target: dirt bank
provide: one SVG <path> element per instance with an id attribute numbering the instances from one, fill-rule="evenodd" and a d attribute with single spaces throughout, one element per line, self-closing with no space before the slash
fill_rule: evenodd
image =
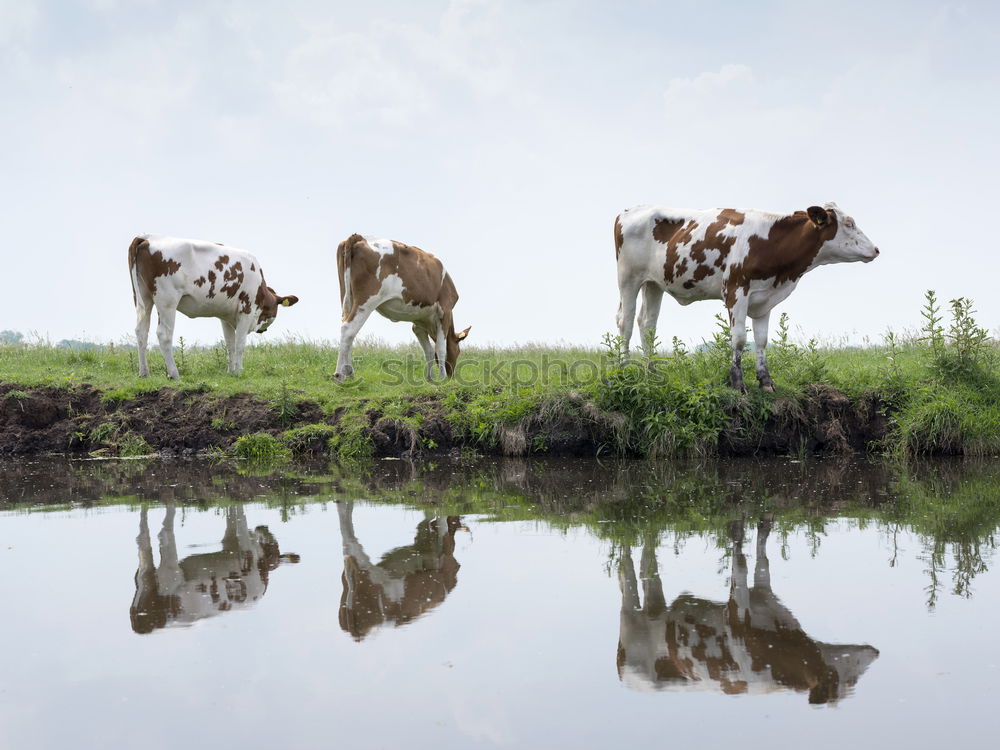
<path id="1" fill-rule="evenodd" d="M 166 455 L 190 455 L 213 449 L 229 449 L 240 435 L 263 432 L 282 437 L 289 429 L 311 425 L 330 425 L 332 434 L 345 429 L 342 410 L 328 416 L 314 401 L 299 402 L 292 413 L 251 395 L 220 397 L 210 393 L 165 388 L 126 400 L 108 400 L 95 388 L 22 388 L 0 383 L 0 455 L 75 454 L 133 454 L 152 451 Z M 375 456 L 404 456 L 473 450 L 483 454 L 516 455 L 539 453 L 556 456 L 591 456 L 616 452 L 618 415 L 598 412 L 591 402 L 567 400 L 567 409 L 536 415 L 512 425 L 498 424 L 490 440 L 470 435 L 447 412 L 442 402 L 430 396 L 413 401 L 408 420 L 385 418 L 376 407 L 365 412 L 366 424 L 350 426 L 369 444 Z M 718 453 L 727 456 L 868 452 L 887 436 L 891 426 L 883 405 L 874 397 L 852 399 L 832 388 L 816 387 L 793 399 L 779 399 L 770 406 L 770 414 L 751 425 L 739 414 L 730 414 L 727 426 L 719 434 Z M 322 455 L 330 450 L 325 439 L 306 443 L 310 453 Z"/>

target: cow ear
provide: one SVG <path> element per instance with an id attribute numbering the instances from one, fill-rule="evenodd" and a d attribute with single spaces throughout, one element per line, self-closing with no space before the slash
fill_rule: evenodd
<path id="1" fill-rule="evenodd" d="M 470 329 L 471 331 L 471 326 L 470 326 L 457 334 L 456 338 L 459 342 L 463 340 L 468 336 Z"/>
<path id="2" fill-rule="evenodd" d="M 811 206 L 807 209 L 807 213 L 811 221 L 818 227 L 825 227 L 830 221 L 829 216 L 826 210 L 818 206 Z"/>
<path id="3" fill-rule="evenodd" d="M 299 301 L 298 297 L 293 295 L 283 297 L 279 298 L 281 306 L 287 307 L 291 306 L 295 304 Z"/>

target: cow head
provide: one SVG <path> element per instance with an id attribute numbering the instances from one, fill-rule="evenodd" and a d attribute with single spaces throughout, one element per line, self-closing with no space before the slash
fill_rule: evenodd
<path id="1" fill-rule="evenodd" d="M 293 295 L 286 296 L 278 295 L 273 289 L 262 282 L 258 290 L 256 298 L 256 306 L 259 313 L 256 328 L 256 333 L 264 333 L 275 319 L 279 307 L 288 307 L 297 303 L 299 299 Z"/>
<path id="2" fill-rule="evenodd" d="M 447 338 L 446 355 L 446 372 L 448 377 L 453 376 L 458 356 L 460 353 L 460 342 L 466 338 L 471 328 L 471 326 L 455 334 L 454 326 L 450 326 Z"/>
<path id="3" fill-rule="evenodd" d="M 808 216 L 814 227 L 826 237 L 817 257 L 818 262 L 823 264 L 858 261 L 869 262 L 875 259 L 879 254 L 879 250 L 872 242 L 856 225 L 853 218 L 847 215 L 832 201 L 822 207 L 812 206 L 807 209 Z"/>

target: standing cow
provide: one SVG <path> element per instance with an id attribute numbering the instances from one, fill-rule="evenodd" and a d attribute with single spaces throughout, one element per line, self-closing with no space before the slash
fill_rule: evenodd
<path id="1" fill-rule="evenodd" d="M 730 381 L 733 387 L 744 390 L 741 358 L 746 339 L 746 316 L 752 318 L 756 357 L 756 374 L 763 390 L 775 389 L 767 368 L 765 352 L 770 311 L 793 291 L 802 275 L 819 265 L 857 261 L 869 262 L 879 255 L 879 250 L 833 202 L 789 214 L 778 214 L 755 210 L 712 209 L 694 210 L 641 206 L 625 210 L 616 218 L 614 230 L 620 298 L 617 324 L 626 349 L 631 337 L 637 296 L 641 288 L 644 300 L 637 319 L 644 349 L 649 352 L 664 291 L 685 305 L 698 300 L 723 299 L 728 312 L 733 353 Z"/>
<path id="2" fill-rule="evenodd" d="M 451 278 L 438 258 L 420 249 L 389 240 L 353 234 L 338 246 L 337 258 L 343 321 L 335 378 L 339 382 L 353 375 L 351 352 L 354 340 L 371 314 L 376 311 L 390 320 L 411 322 L 413 331 L 425 353 L 427 379 L 433 379 L 435 362 L 439 377 L 451 377 L 460 351 L 459 343 L 467 337 L 470 327 L 456 334 L 453 319 L 453 309 L 458 299 L 458 293 Z"/>
<path id="3" fill-rule="evenodd" d="M 156 307 L 158 319 L 157 335 L 169 378 L 179 379 L 180 375 L 174 361 L 172 343 L 175 317 L 178 310 L 190 318 L 215 317 L 220 319 L 228 353 L 229 373 L 242 373 L 242 360 L 247 334 L 254 331 L 264 333 L 276 317 L 279 306 L 290 306 L 298 302 L 298 297 L 277 295 L 265 282 L 261 266 L 255 257 L 248 252 L 216 243 L 157 235 L 139 235 L 130 244 L 128 259 L 137 319 L 136 333 L 140 376 L 149 375 L 146 353 L 152 307 Z"/>

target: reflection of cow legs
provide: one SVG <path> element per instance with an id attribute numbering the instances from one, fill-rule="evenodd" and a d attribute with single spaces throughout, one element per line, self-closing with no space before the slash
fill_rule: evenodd
<path id="1" fill-rule="evenodd" d="M 183 574 L 180 567 L 174 531 L 174 521 L 176 509 L 174 503 L 168 501 L 161 530 L 158 535 L 159 544 L 160 562 L 157 575 L 159 594 L 166 595 L 177 591 L 184 581 Z"/>
<path id="2" fill-rule="evenodd" d="M 646 616 L 655 617 L 663 613 L 666 607 L 662 584 L 658 571 L 655 539 L 645 539 L 643 545 L 640 561 L 639 579 L 636 578 L 631 548 L 626 546 L 622 551 L 618 567 L 620 588 L 622 595 L 622 611 L 642 611 Z M 639 595 L 639 580 L 642 585 L 642 600 Z"/>
<path id="3" fill-rule="evenodd" d="M 137 633 L 148 633 L 165 625 L 170 617 L 175 616 L 179 611 L 179 600 L 162 589 L 154 562 L 148 524 L 147 508 L 143 506 L 140 512 L 140 529 L 136 540 L 138 549 L 139 563 L 135 577 L 136 589 L 130 609 L 130 617 L 133 630 Z M 163 547 L 163 539 L 161 534 L 161 555 Z"/>

